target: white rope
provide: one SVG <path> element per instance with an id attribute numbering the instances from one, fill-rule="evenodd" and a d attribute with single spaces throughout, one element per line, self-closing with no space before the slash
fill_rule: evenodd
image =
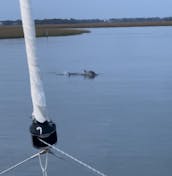
<path id="1" fill-rule="evenodd" d="M 6 169 L 0 172 L 0 175 L 4 174 L 16 168 L 16 167 L 20 167 L 18 166 L 22 165 L 30 160 L 35 158 L 39 156 L 39 155 L 44 153 L 46 151 L 43 151 L 45 150 L 41 151 L 24 160 Z"/>
<path id="2" fill-rule="evenodd" d="M 76 162 L 82 166 L 88 169 L 97 174 L 101 176 L 107 176 L 107 175 L 99 171 L 91 166 L 87 164 L 82 161 L 80 161 L 80 160 L 65 152 L 60 149 L 55 147 L 52 145 L 51 145 L 43 140 L 41 139 L 39 139 L 40 141 L 53 149 L 65 156 Z"/>
<path id="3" fill-rule="evenodd" d="M 47 172 L 48 162 L 48 153 L 47 151 L 45 158 L 45 164 L 43 167 L 43 163 L 41 158 L 41 154 L 39 154 L 39 161 L 40 165 L 43 175 L 43 176 L 47 176 Z"/>

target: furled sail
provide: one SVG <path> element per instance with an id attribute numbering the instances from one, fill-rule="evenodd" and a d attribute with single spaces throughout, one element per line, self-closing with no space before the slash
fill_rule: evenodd
<path id="1" fill-rule="evenodd" d="M 33 107 L 33 111 L 32 115 L 33 119 L 32 124 L 30 127 L 30 130 L 32 137 L 33 146 L 37 148 L 41 148 L 48 147 L 46 144 L 41 142 L 40 139 L 47 142 L 52 145 L 56 143 L 57 141 L 56 127 L 55 123 L 54 123 L 48 119 L 46 109 L 46 103 L 45 96 L 41 79 L 36 50 L 36 37 L 35 26 L 32 18 L 31 11 L 30 0 L 20 0 L 21 13 L 23 26 L 25 42 L 26 47 L 27 59 L 29 71 L 30 79 L 31 95 Z"/>
<path id="2" fill-rule="evenodd" d="M 38 122 L 42 123 L 49 119 L 47 117 L 46 107 L 46 103 L 45 96 L 44 92 L 40 75 L 40 72 L 38 63 L 38 59 L 36 51 L 36 43 L 35 26 L 32 18 L 31 11 L 30 0 L 20 0 L 21 13 L 23 26 L 24 33 L 25 39 L 26 51 L 27 55 L 27 59 L 29 70 L 30 79 L 31 93 L 33 108 L 33 118 L 37 120 Z"/>

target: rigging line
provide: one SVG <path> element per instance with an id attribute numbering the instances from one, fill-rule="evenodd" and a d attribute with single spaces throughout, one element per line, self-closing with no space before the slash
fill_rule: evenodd
<path id="1" fill-rule="evenodd" d="M 49 150 L 48 153 L 61 160 L 66 160 L 64 158 L 57 155 L 53 152 L 54 151 Z"/>
<path id="2" fill-rule="evenodd" d="M 37 153 L 22 161 L 6 169 L 2 171 L 0 171 L 0 175 L 4 174 L 16 168 L 17 167 L 18 167 L 23 164 L 27 162 L 32 159 L 36 158 L 37 157 L 41 154 L 45 153 L 45 150 L 43 150 Z"/>
<path id="3" fill-rule="evenodd" d="M 48 153 L 47 151 L 45 158 L 45 163 L 43 167 L 43 163 L 41 158 L 41 154 L 39 154 L 39 161 L 40 165 L 43 175 L 43 176 L 47 176 L 47 172 L 48 162 Z"/>
<path id="4" fill-rule="evenodd" d="M 50 147 L 58 152 L 74 161 L 82 166 L 83 166 L 88 169 L 97 174 L 101 176 L 107 176 L 107 175 L 101 172 L 89 165 L 80 160 L 65 152 L 58 148 L 57 148 L 43 140 L 39 138 L 40 141 Z"/>

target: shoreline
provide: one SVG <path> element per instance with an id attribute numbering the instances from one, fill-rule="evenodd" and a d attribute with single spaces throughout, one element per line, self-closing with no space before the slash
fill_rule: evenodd
<path id="1" fill-rule="evenodd" d="M 91 31 L 83 29 L 63 28 L 60 28 L 54 25 L 48 26 L 50 25 L 36 25 L 36 37 L 43 37 L 60 36 L 78 35 L 81 34 L 88 33 Z M 11 25 L 7 26 L 3 25 L 5 26 L 0 26 L 0 39 L 11 39 L 24 38 L 24 36 L 22 26 L 18 25 Z"/>
<path id="2" fill-rule="evenodd" d="M 39 37 L 43 37 L 60 36 L 77 35 L 87 33 L 91 32 L 90 31 L 83 28 L 100 28 L 119 27 L 149 27 L 168 26 L 172 26 L 172 21 L 162 21 L 158 22 L 116 22 L 110 23 L 106 22 L 96 23 L 88 23 L 68 24 L 58 24 L 36 25 L 36 36 Z M 19 38 L 23 38 L 23 33 L 22 26 L 20 25 L 0 25 L 0 39 L 6 39 Z"/>
<path id="3" fill-rule="evenodd" d="M 148 21 L 146 22 L 105 22 L 89 23 L 84 23 L 68 24 L 49 24 L 48 26 L 60 28 L 100 28 L 104 27 L 102 28 L 111 27 L 146 27 L 163 26 L 172 26 L 172 21 L 151 21 L 153 22 Z"/>

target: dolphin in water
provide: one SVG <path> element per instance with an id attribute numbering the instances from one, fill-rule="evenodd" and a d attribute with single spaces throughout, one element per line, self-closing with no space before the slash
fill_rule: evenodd
<path id="1" fill-rule="evenodd" d="M 55 74 L 58 75 L 63 75 L 61 76 L 65 75 L 69 77 L 72 76 L 84 76 L 86 78 L 92 79 L 96 77 L 97 75 L 98 77 L 98 74 L 91 70 L 84 70 L 84 71 L 80 73 L 78 72 L 65 72 L 62 74 Z"/>

